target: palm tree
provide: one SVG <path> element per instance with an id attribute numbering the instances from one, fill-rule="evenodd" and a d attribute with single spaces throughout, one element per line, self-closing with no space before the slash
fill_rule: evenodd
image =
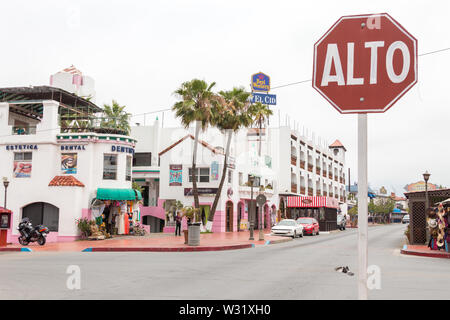
<path id="1" fill-rule="evenodd" d="M 131 114 L 124 111 L 125 106 L 121 106 L 113 99 L 111 105 L 104 104 L 104 112 L 105 116 L 102 120 L 100 124 L 102 128 L 119 130 L 124 132 L 126 135 L 130 135 L 130 126 L 129 122 Z"/>
<path id="2" fill-rule="evenodd" d="M 211 232 L 215 213 L 222 191 L 227 171 L 227 166 L 231 142 L 233 133 L 237 132 L 241 127 L 248 127 L 252 124 L 253 120 L 251 115 L 248 111 L 249 105 L 248 99 L 250 95 L 242 86 L 238 88 L 234 88 L 230 91 L 223 91 L 219 92 L 220 96 L 220 104 L 217 104 L 216 111 L 213 115 L 212 124 L 223 132 L 227 134 L 227 139 L 224 159 L 223 170 L 217 193 L 216 193 L 212 207 L 209 214 L 206 229 Z"/>
<path id="3" fill-rule="evenodd" d="M 197 185 L 196 166 L 197 148 L 200 129 L 203 131 L 210 125 L 215 107 L 218 101 L 217 96 L 211 89 L 215 86 L 215 82 L 208 85 L 205 81 L 196 79 L 183 83 L 174 93 L 181 101 L 175 103 L 172 109 L 175 113 L 177 118 L 180 118 L 182 125 L 187 129 L 194 121 L 196 124 L 192 163 L 192 175 L 194 202 L 195 208 L 200 208 Z"/>
<path id="4" fill-rule="evenodd" d="M 262 125 L 273 113 L 273 111 L 269 108 L 270 107 L 259 102 L 258 102 L 250 106 L 250 112 L 253 118 L 253 123 L 258 124 L 259 126 L 258 136 L 259 138 L 259 152 L 258 150 L 259 161 L 261 161 L 261 137 Z M 261 226 L 260 228 L 259 226 L 259 236 L 260 240 L 264 238 L 263 234 L 263 230 L 262 230 L 264 225 L 262 217 L 262 207 L 261 210 L 261 219 L 259 219 Z"/>
<path id="5" fill-rule="evenodd" d="M 259 126 L 259 130 L 258 134 L 259 138 L 259 157 L 261 157 L 261 138 L 262 124 L 266 122 L 273 113 L 273 111 L 269 108 L 270 107 L 259 102 L 256 103 L 251 105 L 250 109 L 250 113 L 252 114 L 253 119 L 253 123 L 258 125 Z"/>

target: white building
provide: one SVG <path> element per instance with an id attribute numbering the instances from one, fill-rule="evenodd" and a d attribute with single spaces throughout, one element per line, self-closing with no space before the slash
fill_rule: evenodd
<path id="1" fill-rule="evenodd" d="M 311 139 L 286 126 L 285 127 L 262 129 L 259 136 L 259 129 L 243 129 L 233 136 L 230 153 L 231 160 L 213 223 L 213 231 L 219 232 L 236 231 L 248 224 L 248 216 L 251 205 L 251 188 L 248 181 L 250 175 L 256 177 L 253 199 L 262 191 L 268 200 L 263 208 L 265 227 L 270 226 L 277 218 L 298 216 L 300 212 L 293 209 L 287 209 L 286 200 L 288 196 L 333 197 L 343 205 L 345 202 L 345 147 L 337 140 L 329 146 L 318 145 Z M 187 130 L 180 128 L 161 128 L 157 120 L 154 125 L 132 127 L 132 136 L 138 141 L 133 164 L 133 179 L 143 187 L 144 206 L 142 212 L 144 223 L 152 225 L 152 232 L 172 232 L 173 227 L 167 225 L 167 219 L 165 215 L 164 202 L 179 200 L 185 205 L 193 205 L 192 186 L 189 170 L 192 166 L 193 128 Z M 201 134 L 197 160 L 201 209 L 207 219 L 222 174 L 223 164 L 223 150 L 226 143 L 224 134 L 215 128 L 211 128 Z M 259 157 L 259 139 L 261 139 L 261 157 Z M 260 224 L 258 217 L 255 228 Z M 260 192 L 260 186 L 265 187 Z"/>
<path id="2" fill-rule="evenodd" d="M 72 65 L 71 66 L 60 71 L 50 76 L 50 86 L 62 89 L 70 93 L 73 93 L 83 98 L 88 98 L 92 101 L 95 101 L 95 82 L 93 78 L 89 76 L 81 74 L 83 73 Z"/>
<path id="3" fill-rule="evenodd" d="M 94 104 L 62 89 L 46 86 L 32 87 L 4 88 L 0 90 L 0 177 L 6 177 L 10 182 L 7 191 L 7 207 L 13 211 L 13 224 L 8 236 L 8 241 L 16 242 L 18 235 L 17 226 L 22 217 L 29 217 L 35 225 L 41 223 L 49 227 L 51 232 L 47 241 L 64 241 L 76 239 L 79 235 L 75 222 L 76 219 L 90 216 L 90 206 L 99 188 L 131 190 L 131 180 L 132 158 L 136 141 L 131 137 L 111 131 L 107 133 L 98 127 L 74 126 L 73 116 L 80 121 L 86 121 L 102 110 Z M 60 126 L 64 119 L 66 125 Z"/>

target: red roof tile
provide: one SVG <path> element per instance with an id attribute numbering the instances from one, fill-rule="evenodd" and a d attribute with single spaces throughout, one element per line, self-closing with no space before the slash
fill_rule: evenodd
<path id="1" fill-rule="evenodd" d="M 56 176 L 50 181 L 49 186 L 68 186 L 85 187 L 85 185 L 74 177 L 70 175 L 66 176 Z"/>
<path id="2" fill-rule="evenodd" d="M 336 147 L 337 148 L 344 148 L 345 152 L 346 150 L 346 149 L 343 145 L 339 140 L 335 140 L 335 142 L 334 142 L 328 147 L 332 148 Z"/>

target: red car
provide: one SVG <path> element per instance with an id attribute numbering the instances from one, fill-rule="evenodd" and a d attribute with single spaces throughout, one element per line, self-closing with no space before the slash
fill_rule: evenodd
<path id="1" fill-rule="evenodd" d="M 315 235 L 319 235 L 319 224 L 316 219 L 308 217 L 299 217 L 296 221 L 298 222 L 296 223 L 302 224 L 304 228 L 303 231 L 304 234 Z"/>

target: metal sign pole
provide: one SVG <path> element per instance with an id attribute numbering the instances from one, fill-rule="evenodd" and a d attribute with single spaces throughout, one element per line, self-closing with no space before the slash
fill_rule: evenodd
<path id="1" fill-rule="evenodd" d="M 368 300 L 367 279 L 368 255 L 368 177 L 367 144 L 367 113 L 358 114 L 358 300 Z"/>

